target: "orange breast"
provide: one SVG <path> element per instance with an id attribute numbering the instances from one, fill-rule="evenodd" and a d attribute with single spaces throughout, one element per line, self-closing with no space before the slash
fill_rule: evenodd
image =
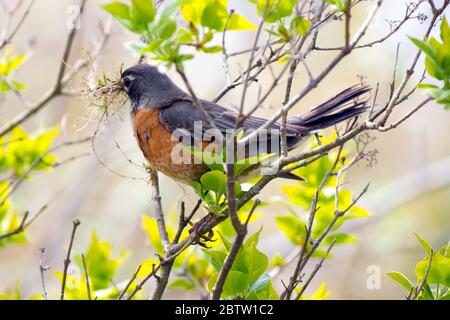
<path id="1" fill-rule="evenodd" d="M 195 164 L 193 159 L 190 161 L 183 161 L 191 163 L 181 163 L 180 159 L 173 156 L 173 148 L 180 148 L 179 141 L 172 139 L 172 133 L 167 130 L 161 123 L 159 119 L 160 110 L 153 108 L 147 108 L 139 110 L 132 114 L 134 125 L 135 135 L 142 151 L 152 167 L 161 172 L 174 179 L 187 183 L 193 180 L 198 181 L 202 174 L 208 171 L 208 167 L 202 164 Z"/>

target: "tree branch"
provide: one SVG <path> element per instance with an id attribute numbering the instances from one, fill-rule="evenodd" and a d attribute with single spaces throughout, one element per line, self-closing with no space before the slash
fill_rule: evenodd
<path id="1" fill-rule="evenodd" d="M 66 257 L 64 261 L 64 268 L 62 281 L 61 288 L 60 300 L 64 300 L 65 291 L 67 276 L 68 269 L 69 265 L 71 262 L 70 255 L 71 257 L 71 251 L 73 246 L 75 235 L 77 229 L 80 224 L 80 220 L 74 220 L 73 223 L 73 227 L 72 231 L 69 245 Z"/>
<path id="2" fill-rule="evenodd" d="M 85 276 L 85 281 L 87 293 L 88 300 L 92 300 L 91 295 L 90 283 L 88 271 L 86 263 L 84 254 L 81 254 L 82 260 Z"/>

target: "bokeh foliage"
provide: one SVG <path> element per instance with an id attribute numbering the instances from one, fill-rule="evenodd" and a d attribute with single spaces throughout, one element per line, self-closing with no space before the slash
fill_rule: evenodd
<path id="1" fill-rule="evenodd" d="M 400 272 L 393 271 L 388 273 L 389 276 L 407 290 L 406 294 L 412 296 L 417 295 L 417 300 L 450 300 L 450 242 L 439 250 L 435 250 L 430 244 L 419 236 L 415 235 L 424 250 L 426 255 L 421 261 L 417 263 L 415 270 L 416 280 L 412 281 Z M 421 285 L 422 290 L 418 294 L 417 291 Z"/>
<path id="2" fill-rule="evenodd" d="M 443 105 L 446 110 L 450 110 L 450 29 L 447 20 L 444 16 L 440 25 L 440 41 L 433 37 L 429 39 L 426 37 L 422 40 L 415 38 L 411 38 L 411 41 L 426 55 L 425 62 L 426 72 L 440 84 L 419 84 L 418 88 L 424 89 L 426 93 L 432 97 L 436 102 Z"/>

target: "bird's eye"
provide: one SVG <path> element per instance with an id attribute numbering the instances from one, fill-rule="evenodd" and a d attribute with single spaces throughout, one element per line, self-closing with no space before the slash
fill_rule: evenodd
<path id="1" fill-rule="evenodd" d="M 123 84 L 125 89 L 129 89 L 131 85 L 132 81 L 131 79 L 127 77 L 128 78 L 124 78 L 123 80 Z"/>

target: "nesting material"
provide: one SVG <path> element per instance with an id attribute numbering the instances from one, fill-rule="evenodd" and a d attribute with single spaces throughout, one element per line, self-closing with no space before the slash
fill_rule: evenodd
<path id="1" fill-rule="evenodd" d="M 124 106 L 128 99 L 126 93 L 123 89 L 121 82 L 121 70 L 118 74 L 111 76 L 104 74 L 101 78 L 97 79 L 96 83 L 93 85 L 88 87 L 86 95 L 89 101 L 90 106 L 96 107 L 104 116 L 109 117 L 114 115 L 118 113 Z"/>

